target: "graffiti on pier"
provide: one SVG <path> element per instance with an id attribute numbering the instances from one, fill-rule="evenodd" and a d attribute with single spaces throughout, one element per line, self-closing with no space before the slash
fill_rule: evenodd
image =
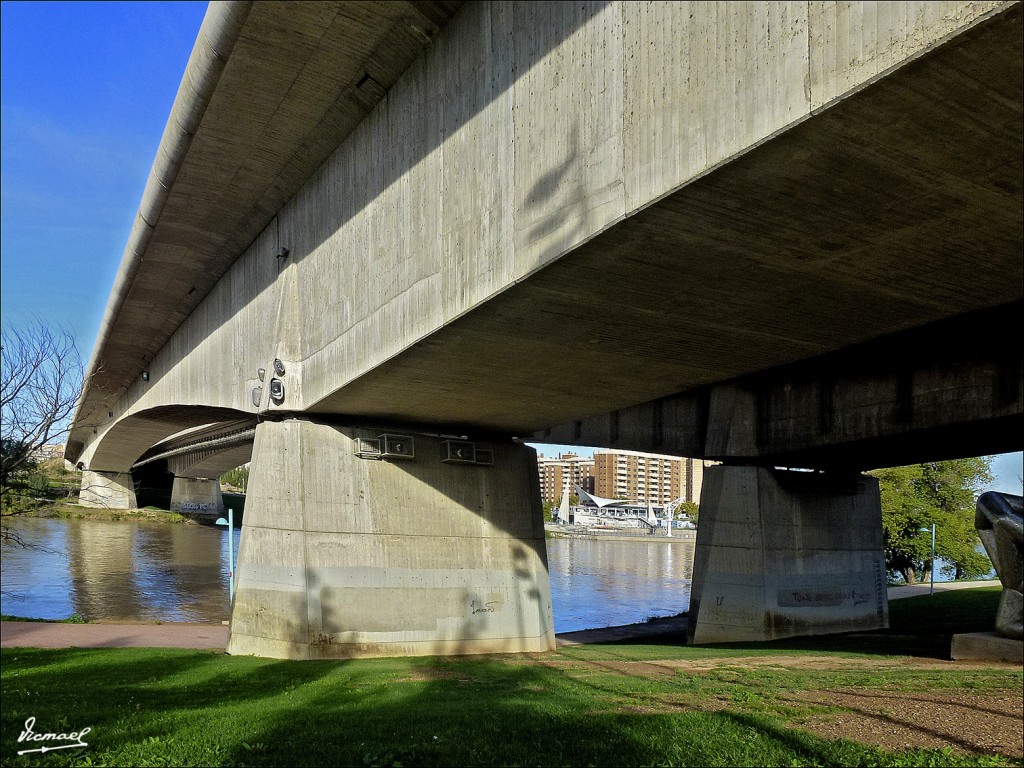
<path id="1" fill-rule="evenodd" d="M 172 511 L 189 512 L 218 512 L 220 508 L 218 504 L 203 502 L 183 502 L 174 506 L 178 508 Z"/>
<path id="2" fill-rule="evenodd" d="M 871 593 L 860 590 L 845 588 L 812 588 L 810 589 L 790 589 L 780 590 L 778 594 L 778 603 L 780 607 L 834 607 L 842 605 L 851 605 L 856 606 L 869 602 L 873 596 Z"/>

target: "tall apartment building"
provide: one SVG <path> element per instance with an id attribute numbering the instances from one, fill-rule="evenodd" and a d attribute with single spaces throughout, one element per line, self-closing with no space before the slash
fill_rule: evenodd
<path id="1" fill-rule="evenodd" d="M 63 444 L 49 444 L 39 446 L 31 453 L 30 457 L 32 460 L 41 461 L 57 458 L 63 458 L 65 447 Z"/>
<path id="2" fill-rule="evenodd" d="M 563 490 L 567 487 L 573 494 L 573 486 L 578 485 L 588 492 L 594 492 L 594 461 L 572 453 L 560 454 L 557 458 L 546 457 L 542 454 L 538 455 L 538 467 L 540 479 L 541 495 L 543 501 L 557 504 L 561 501 Z"/>
<path id="3" fill-rule="evenodd" d="M 555 458 L 538 455 L 538 464 L 542 501 L 560 503 L 564 488 L 578 485 L 588 492 L 604 498 L 620 498 L 645 503 L 662 504 L 681 498 L 687 501 L 699 502 L 703 477 L 704 461 L 679 457 L 620 450 L 596 451 L 592 460 L 570 453 L 562 454 Z"/>
<path id="4" fill-rule="evenodd" d="M 704 461 L 699 460 L 622 450 L 598 452 L 594 453 L 595 473 L 594 494 L 605 498 L 619 498 L 655 504 L 662 504 L 681 498 L 685 501 L 699 502 L 703 476 Z"/>

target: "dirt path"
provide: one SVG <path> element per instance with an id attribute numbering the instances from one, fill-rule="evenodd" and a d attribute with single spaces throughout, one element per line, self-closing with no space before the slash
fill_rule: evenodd
<path id="1" fill-rule="evenodd" d="M 780 713 L 788 711 L 788 724 L 827 739 L 841 738 L 892 750 L 913 748 L 934 749 L 948 748 L 957 752 L 980 755 L 1000 754 L 1020 761 L 1024 756 L 1024 695 L 1020 691 L 955 689 L 939 693 L 908 690 L 842 687 L 829 689 L 780 691 L 774 698 Z M 684 673 L 699 675 L 721 667 L 830 670 L 863 669 L 875 672 L 886 669 L 947 670 L 961 662 L 908 658 L 890 659 L 803 655 L 772 655 L 691 660 L 601 661 L 550 659 L 539 662 L 552 667 L 568 669 L 589 669 L 648 679 Z M 669 696 L 642 708 L 627 706 L 626 711 L 656 714 L 669 710 L 729 711 L 738 706 L 730 696 L 683 696 Z M 1019 669 L 1016 665 L 993 663 L 984 666 L 1012 673 Z M 820 707 L 828 707 L 830 711 L 821 713 Z"/>
<path id="2" fill-rule="evenodd" d="M 980 693 L 962 690 L 939 694 L 863 689 L 841 689 L 837 690 L 799 692 L 784 696 L 780 700 L 811 702 L 841 708 L 839 713 L 817 716 L 799 725 L 823 738 L 843 738 L 895 750 L 909 747 L 930 748 L 946 748 L 977 754 L 1000 754 L 1019 760 L 1024 759 L 1024 737 L 1021 732 L 1024 715 L 1024 699 L 1020 693 Z"/>

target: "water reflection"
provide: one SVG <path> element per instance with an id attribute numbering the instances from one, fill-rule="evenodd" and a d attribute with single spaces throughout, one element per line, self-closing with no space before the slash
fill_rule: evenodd
<path id="1" fill-rule="evenodd" d="M 20 534 L 33 545 L 28 549 L 4 545 L 2 561 L 2 613 L 42 618 L 63 618 L 74 613 L 90 619 L 182 621 L 220 621 L 228 618 L 227 553 L 227 530 L 212 527 L 126 522 L 27 519 L 17 523 Z"/>
<path id="2" fill-rule="evenodd" d="M 227 572 L 228 540 L 225 528 L 152 523 L 27 519 L 16 522 L 20 534 L 35 546 L 28 549 L 5 545 L 2 554 L 2 613 L 20 616 L 57 619 L 77 614 L 90 619 L 221 622 L 229 617 Z M 688 608 L 694 549 L 692 543 L 624 542 L 555 539 L 547 541 L 556 633 L 644 621 L 647 617 L 674 615 Z M 236 553 L 240 531 L 234 531 Z"/>
<path id="3" fill-rule="evenodd" d="M 671 616 L 687 610 L 693 566 L 694 544 L 684 543 L 551 539 L 547 543 L 555 626 L 556 633 L 639 622 L 651 616 Z"/>

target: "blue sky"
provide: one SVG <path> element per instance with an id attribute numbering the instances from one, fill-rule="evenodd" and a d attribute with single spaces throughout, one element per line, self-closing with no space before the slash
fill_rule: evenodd
<path id="1" fill-rule="evenodd" d="M 82 357 L 88 359 L 162 132 L 206 7 L 206 2 L 4 2 L 0 6 L 0 119 L 2 202 L 0 206 L 0 304 L 3 324 L 23 324 L 36 315 L 67 327 L 75 334 Z M 1021 493 L 1021 453 L 1001 455 L 994 464 L 998 490 Z M 563 446 L 537 446 L 547 456 L 571 449 Z M 588 456 L 593 449 L 575 449 Z"/>
<path id="2" fill-rule="evenodd" d="M 0 125 L 2 129 L 2 206 L 0 210 L 0 237 L 2 248 L 2 313 L 5 326 L 38 315 L 72 329 L 84 359 L 88 358 L 170 108 L 205 11 L 206 3 L 2 2 L 0 25 Z"/>

